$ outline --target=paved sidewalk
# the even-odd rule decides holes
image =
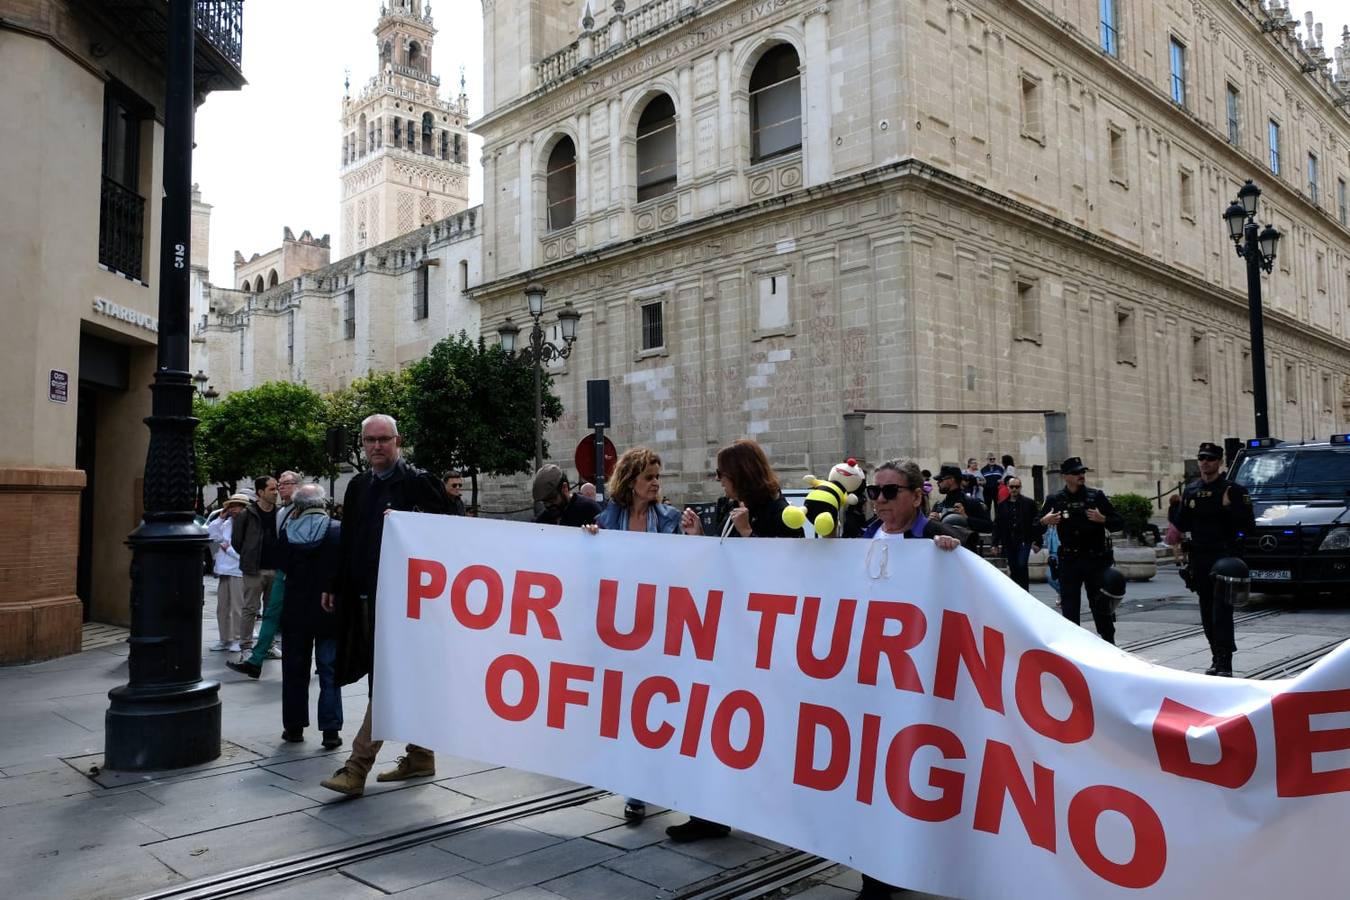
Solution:
[[[372,776],[364,799],[351,803],[317,784],[340,766],[348,748],[325,753],[313,728],[302,745],[280,741],[280,663],[269,661],[256,682],[226,669],[227,653],[203,651],[204,676],[222,682],[224,755],[207,766],[158,774],[102,773],[103,725],[108,690],[126,682],[128,647],[113,630],[91,627],[86,651],[33,666],[0,668],[0,689],[7,700],[0,710],[0,863],[8,896],[31,898],[122,898],[205,876],[453,817],[471,808],[539,794],[567,785],[557,779],[441,755],[435,779],[380,786]],[[624,824],[621,798],[612,797],[473,832],[300,880],[259,895],[277,897],[429,897],[530,900],[662,897],[779,850],[779,844],[737,831],[727,840],[673,846],[663,830],[678,815],[657,808],[641,827]],[[1153,583],[1131,584],[1120,622],[1121,641],[1150,637],[1199,623],[1192,596],[1185,592],[1173,569],[1165,568]],[[858,888],[858,875],[840,865],[795,896],[813,900],[847,900]],[[345,738],[349,740],[365,712],[365,682],[344,690]],[[1196,670],[1207,663],[1202,637],[1194,646],[1169,646],[1167,664]],[[1244,659],[1264,660],[1263,645],[1291,636],[1240,630]],[[215,580],[208,577],[203,646],[215,641]],[[392,764],[402,745],[388,744],[376,769]],[[1048,587],[1035,585],[1032,594],[1053,606]]]

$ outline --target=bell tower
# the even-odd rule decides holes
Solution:
[[[468,105],[462,77],[458,96],[452,101],[441,100],[440,78],[432,73],[432,52],[436,33],[429,4],[418,0],[385,0],[375,28],[378,72],[353,96],[348,84],[342,103],[340,253],[345,256],[464,210],[468,204]]]

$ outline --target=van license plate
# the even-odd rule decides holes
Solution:
[[[1250,579],[1256,581],[1287,581],[1291,580],[1291,572],[1288,570],[1260,570],[1254,569],[1250,571]]]

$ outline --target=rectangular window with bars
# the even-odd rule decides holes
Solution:
[[[664,348],[663,311],[663,305],[661,300],[651,302],[641,305],[641,350],[646,351]]]
[[[354,291],[348,291],[344,300],[344,338],[348,340],[354,339],[356,334],[356,303]]]
[[[141,141],[144,124],[152,117],[150,107],[119,83],[109,82],[105,88],[102,143],[103,150],[99,232],[99,262],[106,267],[135,279],[143,278],[146,200],[141,194]]]
[[[1226,107],[1227,137],[1229,142],[1234,145],[1238,145],[1240,141],[1240,120],[1239,116],[1240,106],[1240,95],[1238,89],[1229,83],[1226,89]]]

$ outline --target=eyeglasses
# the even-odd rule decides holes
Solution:
[[[1013,485],[1009,484],[1008,487],[1010,491],[1021,491],[1021,485]]]
[[[462,489],[462,483],[456,482],[452,482],[447,485],[447,489],[457,490]]]
[[[887,500],[895,500],[900,491],[914,491],[911,487],[894,484],[887,484],[885,485],[869,485],[865,488],[867,496],[874,501],[883,496]]]
[[[364,445],[382,445],[391,443],[396,440],[396,436],[365,436],[363,435],[361,439]]]

